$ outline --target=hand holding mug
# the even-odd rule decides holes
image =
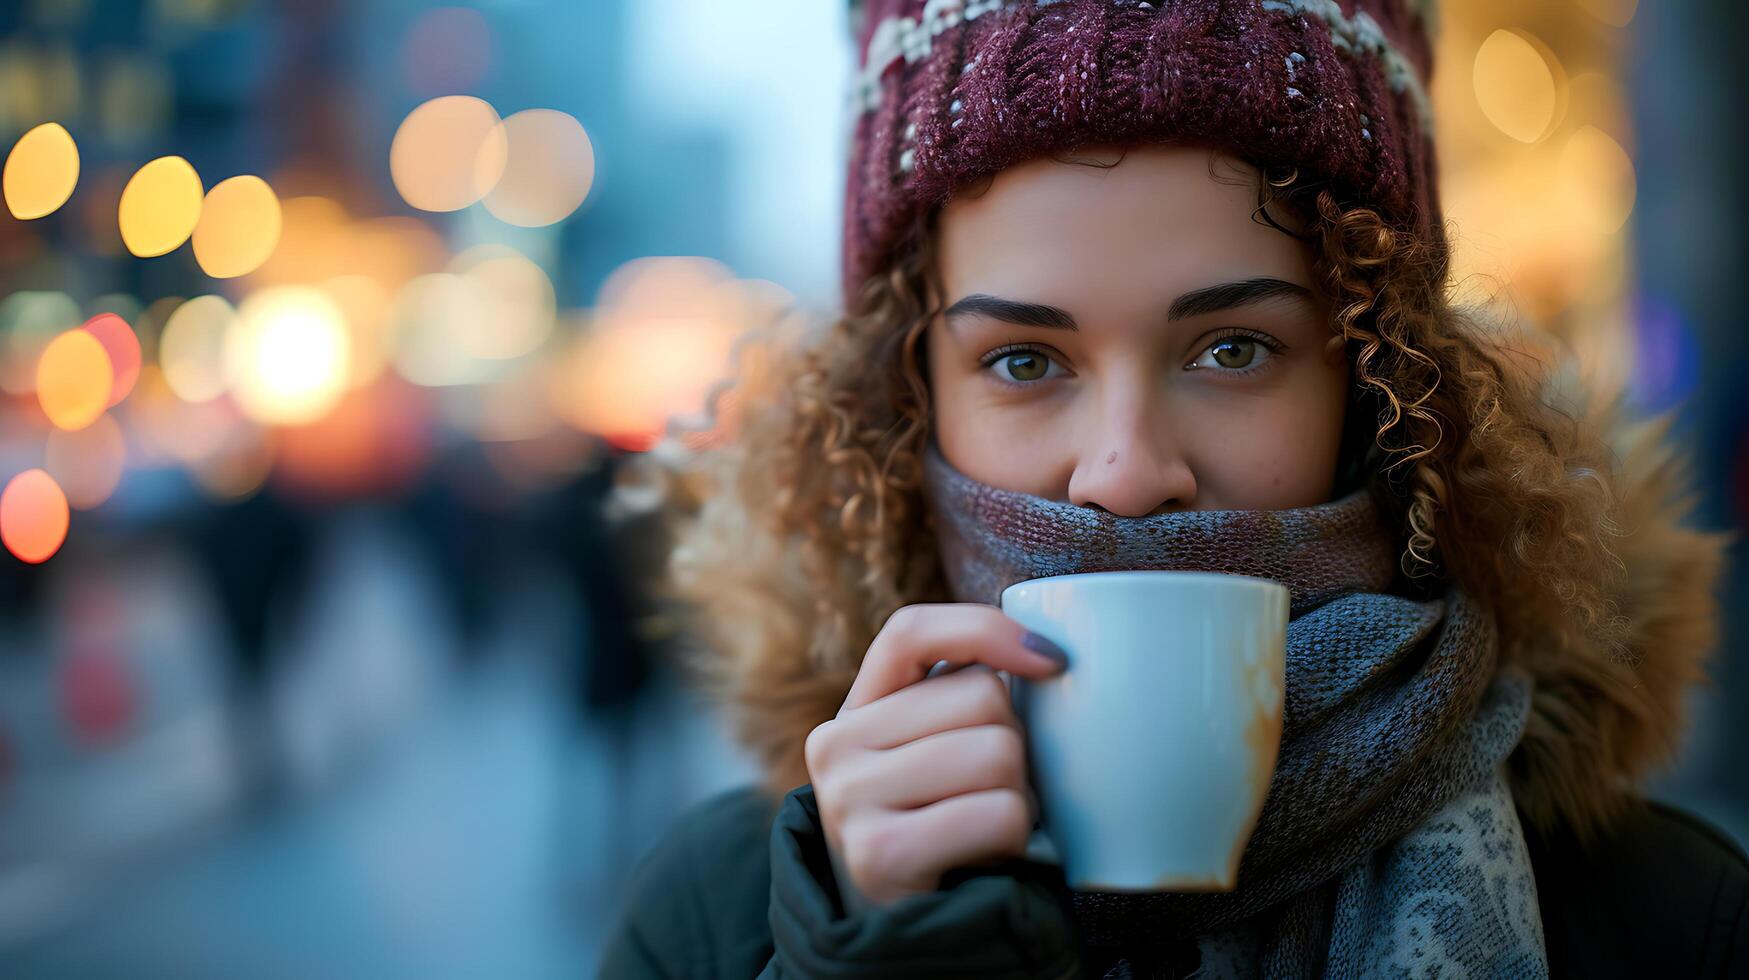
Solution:
[[[1061,672],[1063,663],[1038,649],[1055,649],[991,605],[969,604],[913,604],[894,613],[868,648],[853,686],[837,716],[815,728],[805,742],[805,757],[839,888],[848,907],[888,905],[907,896],[936,890],[946,870],[1025,854],[1038,808],[1029,785],[1025,738],[1000,671],[1040,680]],[[968,667],[931,677],[932,666],[944,660]]]

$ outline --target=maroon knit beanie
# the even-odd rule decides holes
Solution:
[[[1086,143],[1179,142],[1220,147],[1261,166],[1287,166],[1326,183],[1344,201],[1374,206],[1392,223],[1443,244],[1427,89],[1433,64],[1428,28],[1433,0],[852,0],[851,15],[861,61],[852,92],[853,142],[847,181],[843,266],[845,307],[852,309],[863,282],[884,268],[907,227],[967,182],[1034,157]]]

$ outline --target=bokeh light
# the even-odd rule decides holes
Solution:
[[[484,78],[491,64],[492,45],[490,32],[484,16],[474,9],[463,7],[442,7],[425,12],[409,30],[402,49],[402,68],[410,89],[422,95],[471,90]]]
[[[282,212],[278,197],[265,180],[252,174],[226,179],[208,192],[193,234],[193,246],[196,260],[207,275],[219,279],[234,278],[252,273],[264,264],[277,246],[282,232]]]
[[[42,469],[31,469],[14,476],[0,495],[0,541],[20,561],[36,564],[46,561],[60,549],[66,538],[69,526],[70,514],[67,498],[52,476]]]
[[[188,161],[178,156],[166,156],[151,161],[134,174],[122,192],[118,210],[119,229],[124,243],[133,255],[144,258],[166,254],[179,248],[193,233],[200,219],[203,200],[203,186],[197,173]]]
[[[219,397],[228,387],[224,366],[224,342],[236,317],[236,311],[224,297],[209,295],[192,298],[177,308],[170,316],[159,339],[159,358],[165,383],[180,398],[189,402],[203,402]]]
[[[112,407],[124,400],[132,390],[137,380],[142,360],[141,346],[135,332],[121,316],[113,312],[99,313],[84,324],[83,329],[97,339],[108,355],[112,371],[112,387],[105,407]]]
[[[407,204],[424,211],[447,212],[463,209],[479,201],[498,183],[506,168],[507,136],[497,112],[485,101],[469,96],[445,96],[426,102],[411,112],[399,127],[391,145],[390,166],[393,182]]]
[[[749,326],[743,317],[760,305],[742,299],[744,284],[738,283],[721,263],[697,257],[655,257],[632,260],[615,271],[602,286],[595,323],[574,342],[566,369],[556,375],[551,391],[556,411],[573,424],[626,449],[645,450],[659,438],[670,418],[700,414],[711,388],[728,373],[733,345]]]
[[[115,383],[115,372],[102,343],[88,331],[76,328],[54,339],[45,349],[38,364],[36,393],[43,412],[56,427],[69,430],[81,430],[96,421],[110,404],[109,398]]]
[[[25,133],[14,146],[6,160],[0,180],[8,208],[14,217],[23,220],[39,219],[55,212],[70,198],[77,184],[80,170],[79,153],[73,137],[60,123],[43,123]]]
[[[91,425],[77,431],[53,430],[47,438],[44,469],[59,483],[72,509],[89,510],[99,507],[113,495],[124,473],[126,461],[126,444],[121,428],[110,415],[105,414]]]
[[[230,389],[243,411],[258,421],[270,424],[300,424],[314,421],[331,408],[345,389],[349,340],[343,312],[325,293],[313,287],[285,286],[262,290],[245,300],[225,341],[225,367]]]
[[[1631,214],[1636,196],[1636,178],[1633,163],[1626,150],[1606,133],[1594,126],[1583,126],[1570,136],[1562,150],[1558,167],[1560,184],[1573,219],[1601,234],[1613,234],[1623,227]]]
[[[496,299],[490,288],[477,278],[453,273],[436,273],[416,278],[404,288],[397,298],[391,314],[394,366],[403,378],[426,387],[476,383],[490,379],[497,371],[491,363],[471,353],[481,343],[472,339],[473,335],[495,329],[491,319]]]
[[[484,199],[487,210],[507,223],[524,227],[542,227],[566,219],[580,207],[592,186],[595,169],[593,149],[586,131],[574,117],[556,110],[532,109],[516,113],[501,123],[508,159],[500,178]]]
[[[516,250],[503,245],[487,245],[474,248],[457,257],[451,265],[451,271],[470,277],[484,287],[489,305],[486,321],[460,331],[458,340],[469,355],[487,359],[504,359],[520,357],[538,349],[552,333],[556,312],[555,290],[550,279],[538,265]]]
[[[1473,68],[1473,84],[1477,100],[1487,118],[1503,133],[1521,142],[1534,143],[1546,137],[1556,121],[1560,91],[1557,67],[1543,45],[1520,32],[1501,29],[1493,32],[1477,50]]]

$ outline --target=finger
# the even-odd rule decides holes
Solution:
[[[988,604],[965,603],[915,605],[901,608],[890,617],[869,648],[841,711],[860,707],[923,679],[936,662],[945,658],[958,663],[976,662],[1025,677],[1043,678],[1061,671],[1063,663],[1037,650],[1055,647]],[[1029,638],[1034,646],[1024,645]]]
[[[909,686],[868,705],[841,713],[836,722],[840,727],[843,744],[869,750],[889,749],[942,732],[990,724],[1019,725],[1009,688],[992,668],[977,663]]]
[[[880,818],[885,826],[875,837],[876,844],[864,858],[891,862],[885,876],[900,880],[935,882],[948,870],[1023,855],[1033,824],[1026,797],[1016,790],[1004,788],[961,794],[916,809],[887,813]]]
[[[875,809],[910,810],[968,793],[1002,788],[1025,790],[1027,769],[1024,736],[1018,728],[1003,724],[989,724],[940,732],[886,751],[864,753],[846,763],[846,770],[834,774],[829,793],[836,797],[836,806],[847,812]]]

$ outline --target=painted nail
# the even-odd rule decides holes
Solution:
[[[1027,631],[1022,638],[1021,642],[1024,647],[1053,661],[1060,667],[1066,669],[1069,665],[1068,655],[1061,647],[1046,637],[1031,631]]]

